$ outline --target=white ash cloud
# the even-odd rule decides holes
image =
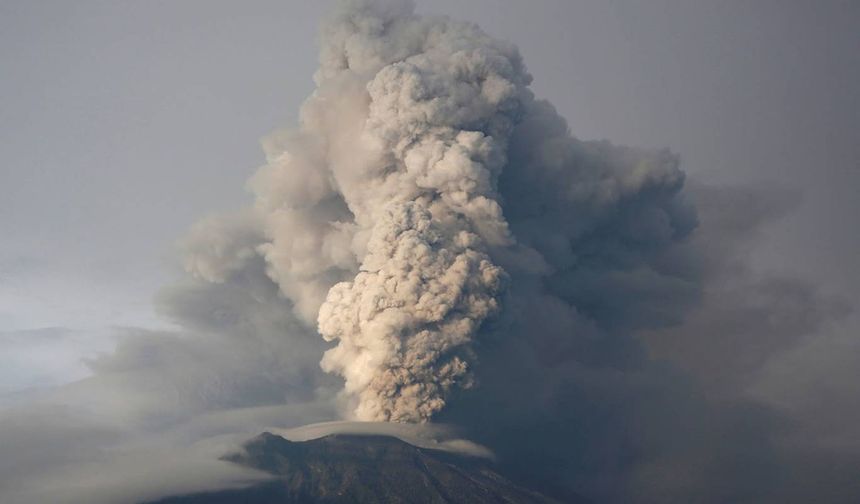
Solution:
[[[356,236],[369,235],[358,253],[361,264],[355,279],[332,286],[318,314],[319,330],[325,339],[339,343],[323,357],[322,367],[345,377],[345,392],[355,399],[354,416],[362,420],[425,421],[444,406],[447,394],[452,388],[470,386],[471,346],[483,321],[498,312],[505,273],[486,253],[487,247],[508,245],[512,240],[498,200],[496,180],[504,164],[508,137],[528,95],[524,87],[530,80],[515,50],[495,42],[470,25],[449,20],[416,18],[403,6],[392,9],[369,4],[338,13],[327,29],[322,66],[316,77],[321,88],[343,79],[363,81],[366,92],[356,97],[367,105],[357,140],[365,145],[359,152],[371,153],[369,164],[343,168],[333,163],[331,176],[354,217]]]
[[[317,89],[304,105],[298,131],[276,133],[264,142],[268,162],[247,184],[257,197],[252,213],[263,232],[253,250],[265,259],[267,272],[303,322],[317,324],[322,337],[337,344],[322,359],[322,367],[345,378],[345,395],[355,419],[424,422],[443,407],[450,390],[470,386],[474,343],[482,323],[499,312],[507,274],[490,256],[490,248],[510,247],[515,243],[504,217],[496,183],[506,160],[509,137],[532,97],[526,86],[531,80],[515,48],[484,35],[476,26],[447,19],[417,17],[408,3],[344,3],[323,29],[321,66],[316,75]],[[186,262],[189,271],[204,280],[219,282],[247,261],[256,233],[236,229],[237,218],[206,221],[194,229]]]
[[[326,352],[322,362],[323,369],[343,375],[346,380],[346,392],[357,396],[356,417],[363,420],[423,421],[443,407],[446,394],[453,386],[469,386],[469,345],[481,322],[499,309],[498,297],[505,274],[487,255],[472,248],[477,238],[464,230],[452,239],[435,228],[431,213],[418,202],[391,206],[374,228],[361,271],[352,282],[337,284],[331,289],[319,315],[319,328],[325,340],[339,340],[338,346]]]
[[[358,420],[424,422],[443,409],[455,391],[472,386],[484,326],[503,312],[506,296],[516,300],[521,294],[508,292],[510,272],[519,277],[515,291],[529,291],[536,282],[543,285],[538,294],[552,303],[572,303],[600,324],[634,327],[671,324],[696,296],[695,281],[661,257],[695,227],[695,215],[681,196],[684,178],[675,155],[575,140],[551,105],[535,99],[528,87],[531,79],[515,46],[491,38],[474,25],[443,18],[417,16],[408,2],[344,2],[322,28],[320,67],[315,76],[317,88],[304,104],[298,129],[275,133],[263,142],[268,162],[247,183],[256,198],[253,208],[241,215],[206,221],[196,227],[186,245],[188,270],[199,278],[218,283],[243,268],[252,250],[264,260],[267,273],[300,320],[337,345],[322,356],[322,369],[343,377],[347,416]],[[618,233],[595,238],[596,231],[622,226]],[[678,300],[678,308],[667,308],[667,300]]]
[[[331,435],[340,434],[363,436],[392,436],[418,447],[444,451],[474,457],[493,459],[494,455],[491,450],[468,440],[457,437],[457,427],[435,423],[416,424],[412,423],[347,421],[335,421],[311,424],[289,429],[271,429],[272,432],[292,441],[306,441]]]

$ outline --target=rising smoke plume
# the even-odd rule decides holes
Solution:
[[[424,422],[444,407],[450,391],[471,386],[476,344],[482,325],[500,311],[508,276],[499,261],[526,262],[539,269],[548,262],[545,252],[525,243],[548,239],[558,232],[582,233],[583,211],[606,212],[646,191],[670,201],[684,180],[673,157],[598,145],[583,149],[584,170],[563,170],[580,146],[564,131],[553,131],[560,119],[547,105],[536,101],[527,87],[531,79],[514,47],[486,36],[477,26],[448,19],[416,17],[408,3],[354,2],[343,6],[323,30],[321,66],[316,75],[317,89],[303,106],[300,129],[275,135],[266,142],[268,162],[250,181],[264,238],[254,249],[265,258],[269,274],[306,322],[316,321],[322,337],[337,344],[322,357],[322,369],[342,376],[355,419]],[[223,232],[203,249],[217,254],[202,258],[192,254],[187,263],[199,277],[217,281],[247,258],[250,248],[224,243]],[[585,208],[556,208],[570,214],[545,216],[554,226],[525,226],[521,236],[511,232],[505,213],[520,214],[523,199],[548,208],[571,198]],[[531,194],[517,194],[534,181],[511,188],[510,208],[499,191],[499,178],[513,161],[541,183]],[[540,150],[525,154],[536,159],[510,159],[511,153],[522,157],[523,143]],[[661,214],[647,214],[659,227]],[[541,194],[551,190],[569,194]]]
[[[345,394],[354,401],[354,416],[360,420],[425,421],[444,406],[449,390],[470,386],[474,339],[483,322],[499,311],[507,274],[490,256],[489,249],[514,245],[498,196],[498,177],[507,161],[508,139],[532,98],[526,87],[530,80],[515,49],[489,38],[471,24],[416,17],[407,3],[375,4],[344,6],[324,31],[321,67],[316,76],[317,89],[304,105],[300,130],[278,135],[267,142],[268,163],[251,181],[265,238],[255,249],[267,260],[269,274],[305,321],[317,321],[321,336],[338,344],[323,356],[322,367],[345,378]],[[246,258],[248,248],[223,243],[224,233],[215,232],[204,250],[218,254],[201,257],[192,254],[187,264],[199,277],[217,281]],[[229,225],[209,224],[227,231]]]

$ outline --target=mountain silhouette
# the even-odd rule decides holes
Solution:
[[[545,504],[582,501],[569,499],[559,500],[518,485],[496,472],[488,460],[414,446],[395,437],[376,435],[331,435],[308,441],[297,442],[266,432],[247,442],[241,452],[226,456],[225,460],[267,472],[273,479],[247,488],[226,490],[165,498],[151,504],[199,504],[344,503],[471,503]]]

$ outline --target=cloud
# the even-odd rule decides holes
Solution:
[[[164,289],[156,304],[165,317],[177,323],[180,329],[158,331],[128,328],[119,332],[116,349],[88,360],[91,376],[7,402],[0,412],[0,443],[16,456],[4,458],[0,467],[0,501],[14,503],[49,502],[90,503],[140,502],[168,495],[247,485],[259,480],[263,476],[218,460],[221,455],[239,447],[246,439],[266,429],[293,426],[334,418],[336,383],[318,367],[325,344],[314,331],[296,321],[288,302],[279,296],[277,286],[267,279],[262,262],[253,260],[240,271],[235,271],[219,283],[188,278]]]
[[[476,457],[494,459],[492,451],[485,447],[468,440],[457,437],[457,430],[456,426],[428,423],[421,424],[389,422],[373,422],[335,421],[311,424],[284,430],[273,430],[273,433],[280,435],[292,441],[305,441],[336,434],[343,434],[369,436],[382,435],[396,437],[415,446]]]
[[[36,389],[55,386],[77,380],[89,375],[90,372],[80,355],[94,355],[98,352],[110,349],[112,345],[111,331],[86,331],[62,327],[44,327],[36,329],[0,331],[0,401],[10,400],[24,392],[32,393]]]
[[[756,239],[768,225],[783,217],[797,205],[799,197],[795,192],[773,186],[723,187],[695,186],[691,189],[703,224],[688,246],[701,265],[702,300],[686,316],[682,324],[646,335],[646,341],[654,357],[673,361],[695,376],[706,388],[731,394],[739,392],[753,384],[770,359],[801,344],[847,314],[848,307],[843,300],[826,295],[811,281],[785,274],[755,271],[749,263],[749,256]]]
[[[4,412],[0,419],[0,441],[16,457],[7,457],[0,468],[0,483],[2,500],[11,504],[39,502],[94,503],[141,502],[168,495],[189,493],[211,489],[241,487],[267,479],[267,475],[218,460],[223,454],[238,449],[242,442],[266,426],[265,418],[280,426],[310,413],[311,405],[300,411],[286,406],[220,412],[214,415],[199,415],[192,420],[153,430],[142,429],[138,426],[99,416],[110,411],[103,408],[85,413],[77,400],[73,406],[62,406],[56,400]]]

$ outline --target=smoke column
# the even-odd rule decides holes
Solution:
[[[358,420],[425,422],[446,405],[453,391],[475,385],[476,347],[488,322],[500,314],[511,283],[510,267],[533,275],[526,283],[543,282],[535,277],[552,273],[546,260],[559,254],[540,250],[541,239],[561,233],[558,239],[572,241],[595,216],[647,191],[658,196],[645,200],[660,206],[675,196],[683,180],[673,155],[655,155],[599,144],[589,147],[571,138],[563,121],[547,103],[535,100],[528,88],[531,79],[515,46],[489,38],[476,25],[442,18],[416,16],[410,2],[343,2],[322,29],[320,67],[315,76],[316,90],[303,106],[298,130],[278,132],[263,140],[268,162],[248,183],[257,200],[251,213],[200,224],[186,243],[186,264],[193,275],[219,283],[259,255],[265,260],[267,272],[298,317],[335,345],[323,354],[321,367],[345,379],[343,395],[350,416]],[[504,214],[528,214],[535,198],[548,212],[514,234]],[[513,167],[512,180],[526,175],[502,198],[499,179]]]
[[[492,40],[474,26],[445,19],[425,19],[415,16],[407,3],[345,4],[323,30],[322,66],[315,77],[317,90],[304,106],[300,131],[277,135],[269,140],[269,162],[250,183],[258,198],[257,209],[270,242],[258,247],[269,264],[269,273],[306,321],[316,318],[321,336],[338,344],[323,355],[322,369],[342,376],[357,420],[424,422],[443,407],[449,390],[471,386],[472,343],[481,324],[499,311],[507,274],[488,255],[488,247],[505,247],[513,242],[498,199],[497,178],[506,162],[507,140],[529,94],[525,87],[530,80],[515,49]]]
[[[470,346],[481,323],[498,311],[505,274],[486,254],[487,246],[504,246],[512,242],[497,196],[497,176],[504,165],[508,137],[518,117],[528,78],[515,52],[499,46],[471,26],[440,20],[427,22],[399,12],[397,18],[364,20],[361,11],[340,19],[330,28],[331,52],[342,56],[326,65],[319,75],[320,88],[344,75],[368,75],[366,119],[358,137],[374,152],[374,163],[363,170],[363,180],[344,189],[342,195],[360,227],[369,237],[361,253],[360,271],[354,279],[332,286],[319,312],[319,331],[326,340],[339,342],[322,360],[323,368],[346,378],[346,392],[357,397],[356,417],[363,420],[425,421],[444,406],[446,393],[456,386],[469,387]],[[395,54],[403,46],[412,50],[404,54]]]

